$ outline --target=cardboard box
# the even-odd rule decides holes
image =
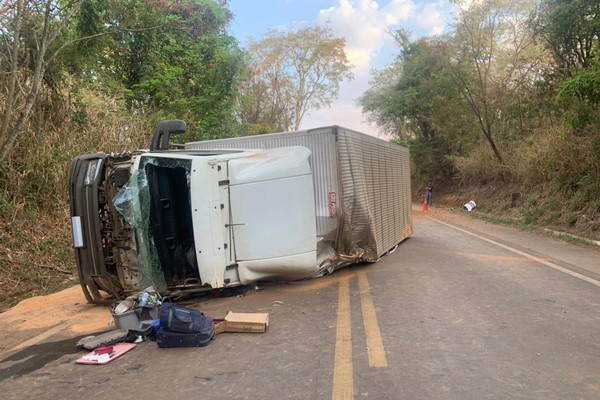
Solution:
[[[230,311],[222,321],[215,324],[215,333],[232,332],[248,332],[261,333],[266,331],[268,324],[268,313],[239,313]]]

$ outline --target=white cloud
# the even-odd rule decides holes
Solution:
[[[387,21],[389,21],[390,25],[394,25],[410,19],[416,7],[413,1],[409,0],[392,0],[382,9],[385,13]]]
[[[319,11],[316,22],[322,24],[329,23],[335,37],[346,37],[346,53],[350,62],[353,66],[354,81],[342,83],[337,101],[330,108],[313,111],[303,119],[302,128],[336,124],[376,135],[376,128],[366,123],[360,109],[356,104],[357,99],[369,88],[370,71],[374,68],[373,61],[375,57],[385,55],[379,53],[395,47],[389,45],[394,41],[389,32],[402,27],[421,35],[439,34],[443,32],[447,22],[447,0],[382,0],[378,1],[368,0],[336,0],[336,5]],[[391,62],[394,58],[393,53],[385,56]]]
[[[429,3],[422,6],[417,12],[417,23],[419,26],[432,34],[437,35],[442,34],[445,28],[446,24],[444,17],[440,8],[437,4],[433,3]]]
[[[346,37],[346,51],[350,62],[355,66],[355,70],[369,70],[371,66],[371,59],[383,46],[385,42],[393,40],[387,32],[391,27],[400,22],[409,20],[410,11],[415,7],[411,0],[392,0],[388,5],[381,9],[376,1],[364,0],[338,0],[338,5],[319,11],[318,22],[323,23],[328,22],[336,36]]]

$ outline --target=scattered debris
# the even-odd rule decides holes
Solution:
[[[118,343],[111,346],[107,346],[98,348],[88,354],[77,359],[75,362],[79,364],[97,365],[101,365],[106,364],[124,354],[134,348],[137,345],[133,343]]]
[[[93,350],[100,347],[124,341],[127,337],[128,331],[124,329],[117,329],[94,336],[90,336],[80,339],[76,344],[88,350]]]
[[[76,344],[93,352],[76,360],[80,364],[105,364],[120,356],[147,338],[156,342],[159,348],[198,347],[207,346],[215,337],[216,333],[229,332],[265,332],[268,324],[269,313],[241,313],[229,312],[224,319],[213,319],[206,316],[200,311],[177,305],[166,299],[161,299],[151,287],[111,306],[110,311],[117,329],[94,336],[90,336],[80,339]],[[273,304],[284,304],[280,300]]]
[[[129,297],[116,304],[111,307],[111,314],[118,329],[124,329],[137,330],[141,329],[144,322],[158,319],[158,309],[163,300],[153,288],[149,287],[143,291]]]
[[[159,329],[156,333],[156,341],[159,348],[171,348],[194,347],[206,347],[215,336],[214,324],[210,321],[202,332],[197,332],[185,333],[170,331],[163,328]]]
[[[476,204],[474,200],[471,200],[463,206],[468,212],[471,212],[475,207],[476,209]]]

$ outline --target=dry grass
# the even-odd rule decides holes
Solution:
[[[501,167],[485,142],[474,149],[469,156],[459,159],[457,165],[460,172],[459,184],[445,187],[443,202],[449,205],[459,207],[467,201],[475,199],[478,205],[478,210],[525,225],[536,227],[547,227],[596,240],[600,239],[600,136],[590,133],[577,135],[565,133],[558,123],[539,130],[523,140],[506,144],[500,143],[505,165]]]
[[[49,293],[77,282],[73,253],[70,243],[71,236],[68,221],[68,211],[65,207],[53,214],[40,212],[35,215],[35,220],[16,219],[13,223],[3,224],[0,236],[0,309],[13,304],[18,300],[33,295]]]
[[[481,143],[473,148],[468,157],[461,157],[457,159],[456,166],[459,172],[458,177],[459,186],[474,186],[472,185],[483,186],[498,181],[502,181],[503,177],[502,173],[506,173],[506,168],[501,165],[494,155],[487,142]]]
[[[68,175],[71,159],[77,155],[99,151],[116,152],[147,147],[151,138],[152,128],[147,118],[126,113],[121,101],[90,91],[80,91],[77,95],[65,94],[73,106],[69,107],[61,104],[45,109],[46,113],[36,126],[35,119],[20,138],[8,164],[1,166],[0,177],[0,310],[13,304],[20,299],[35,294],[47,293],[78,282],[71,240],[68,195]]]

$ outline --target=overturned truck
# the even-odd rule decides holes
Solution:
[[[186,131],[184,121],[174,120],[158,124],[150,150],[121,154],[88,154],[73,159],[70,175],[70,196],[73,239],[81,286],[88,302],[105,304],[152,286],[165,295],[180,296],[206,290],[239,286],[267,280],[296,280],[320,276],[356,262],[376,262],[412,233],[409,153],[405,148],[368,135],[337,126],[293,132],[189,143],[172,148],[169,136]]]

